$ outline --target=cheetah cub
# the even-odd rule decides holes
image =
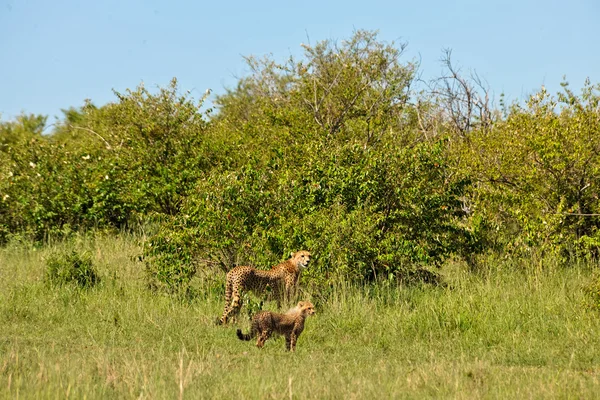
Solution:
[[[258,313],[252,318],[251,329],[248,334],[243,334],[241,329],[237,329],[237,335],[240,340],[248,341],[257,336],[258,336],[256,344],[258,348],[262,348],[271,335],[275,333],[284,335],[286,339],[286,350],[294,352],[295,350],[297,339],[304,329],[304,324],[306,317],[315,313],[314,305],[309,301],[300,301],[298,305],[284,314],[267,311],[262,311]]]

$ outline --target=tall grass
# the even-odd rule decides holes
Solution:
[[[234,327],[218,327],[213,323],[222,310],[222,292],[197,281],[199,297],[179,299],[152,293],[145,288],[143,265],[136,259],[141,250],[135,238],[97,236],[38,248],[21,244],[0,248],[0,398],[343,398],[591,398],[600,396],[600,321],[597,312],[587,307],[583,288],[594,275],[589,267],[562,268],[552,265],[509,267],[493,264],[485,275],[475,276],[454,265],[442,271],[449,281],[448,287],[400,287],[339,285],[326,297],[318,297],[317,315],[309,319],[294,354],[286,353],[283,339],[269,340],[263,350],[236,338]],[[54,252],[75,250],[89,251],[102,279],[98,286],[84,291],[74,285],[52,286],[45,283],[46,261]],[[243,317],[237,325],[247,330],[248,322]]]

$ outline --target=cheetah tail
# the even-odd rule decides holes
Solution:
[[[247,334],[243,334],[241,329],[237,329],[237,335],[240,340],[248,341],[252,339],[252,334],[251,336],[252,330],[251,332]]]

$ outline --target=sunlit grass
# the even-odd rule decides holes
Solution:
[[[586,307],[582,287],[593,277],[588,268],[558,268],[552,265],[530,271],[494,268],[485,276],[474,276],[455,266],[443,271],[450,283],[447,288],[425,287],[399,288],[340,286],[324,301],[318,301],[317,315],[308,320],[295,354],[285,352],[283,339],[269,340],[263,350],[236,338],[235,326],[219,327],[213,323],[222,310],[222,295],[208,291],[186,301],[152,293],[144,286],[143,265],[135,257],[141,252],[134,238],[96,237],[38,248],[16,244],[0,250],[0,398],[15,398],[307,398],[593,398],[600,395],[600,315]],[[90,251],[102,279],[101,285],[85,291],[72,286],[52,287],[45,282],[45,259],[55,251],[73,249]],[[248,323],[242,316],[238,325],[246,330]]]

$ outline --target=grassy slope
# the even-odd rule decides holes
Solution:
[[[222,307],[222,295],[207,295],[186,303],[150,293],[143,287],[143,264],[133,261],[140,250],[131,239],[103,238],[77,242],[76,247],[90,249],[104,279],[101,286],[84,293],[69,287],[51,288],[43,284],[44,259],[56,246],[38,250],[13,247],[0,250],[0,398],[84,398],[192,398],[476,398],[590,398],[600,396],[600,315],[583,307],[582,285],[589,280],[592,273],[584,269],[552,269],[529,275],[497,272],[485,279],[471,277],[456,269],[447,272],[453,279],[453,289],[432,288],[389,290],[338,288],[328,302],[318,306],[318,315],[308,321],[295,354],[285,353],[283,339],[270,340],[261,352],[252,343],[237,341],[234,327],[218,327],[213,324]],[[238,324],[246,330],[246,320]]]

